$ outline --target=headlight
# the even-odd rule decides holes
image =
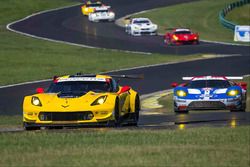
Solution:
[[[42,106],[41,102],[38,97],[34,96],[33,96],[31,100],[31,103],[36,106]]]
[[[188,94],[186,92],[182,90],[179,90],[176,92],[177,96],[182,97],[184,97]]]
[[[177,41],[178,39],[179,38],[175,35],[173,35],[173,39]]]
[[[86,11],[84,12],[88,12],[88,8],[83,9]]]
[[[136,26],[135,25],[134,29],[139,30],[141,28]]]
[[[98,98],[91,104],[91,106],[104,104],[107,98],[107,96],[102,96]]]
[[[230,96],[236,96],[240,93],[239,92],[238,90],[231,90],[227,92],[227,95]]]

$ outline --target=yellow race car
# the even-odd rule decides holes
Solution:
[[[83,15],[88,16],[89,14],[94,12],[95,10],[95,8],[100,7],[103,5],[100,1],[94,2],[89,1],[86,3],[82,6],[81,5],[81,10]]]
[[[128,124],[137,125],[139,117],[140,105],[140,101],[138,93],[128,86],[120,87],[114,77],[103,75],[86,75],[78,74],[76,75],[70,75],[59,77],[55,77],[49,88],[45,92],[43,88],[38,88],[36,94],[24,97],[23,106],[23,125],[26,130],[33,130],[38,129],[41,127],[61,127],[70,126],[93,125],[105,125],[115,127],[125,123]],[[126,78],[130,76],[117,76]]]

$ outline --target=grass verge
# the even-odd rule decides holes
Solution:
[[[237,8],[236,8],[230,12],[226,16],[226,18],[227,20],[232,22],[238,25],[250,25],[250,4],[248,4],[241,7]]]
[[[1,156],[0,163],[3,166],[95,166],[111,167],[122,166],[134,166],[138,167],[145,166],[150,167],[167,166],[198,167],[202,166],[207,167],[223,166],[232,167],[245,167],[249,166],[250,144],[249,145],[250,133],[245,133],[250,131],[250,125],[243,127],[238,127],[234,129],[226,128],[205,128],[187,129],[182,131],[164,130],[125,130],[101,131],[90,130],[62,131],[50,132],[46,131],[15,133],[0,133],[1,140],[0,141]]]
[[[230,30],[223,27],[219,21],[219,16],[218,18],[219,13],[226,5],[236,1],[234,0],[202,0],[197,2],[187,3],[173,6],[156,9],[142,14],[136,15],[137,16],[147,17],[153,20],[157,24],[159,25],[159,33],[166,33],[166,28],[183,27],[191,28],[194,32],[199,32],[201,39],[206,40],[228,42],[233,42],[234,32]],[[239,9],[239,14],[235,15],[237,21],[241,20],[246,24],[250,21],[246,22],[244,21],[246,20],[240,17],[242,15],[247,15],[247,8],[242,9],[244,10]]]

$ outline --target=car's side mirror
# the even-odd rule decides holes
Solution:
[[[123,86],[120,91],[119,94],[125,93],[126,92],[130,90],[132,88],[128,86]]]
[[[44,88],[37,88],[36,91],[38,94],[43,93],[44,93]]]
[[[171,87],[175,88],[176,86],[177,88],[178,84],[177,82],[173,82],[171,85]]]

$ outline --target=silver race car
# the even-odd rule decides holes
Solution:
[[[114,12],[110,10],[110,6],[102,6],[104,7],[99,7],[95,8],[94,12],[89,14],[88,18],[89,20],[90,21],[94,22],[105,21],[114,21],[115,19],[115,14]]]
[[[129,34],[133,36],[139,36],[143,34],[156,35],[157,35],[157,31],[158,27],[157,25],[152,23],[150,19],[146,18],[134,18],[132,19],[131,19],[129,24],[125,25],[126,26],[126,30],[125,31]]]

